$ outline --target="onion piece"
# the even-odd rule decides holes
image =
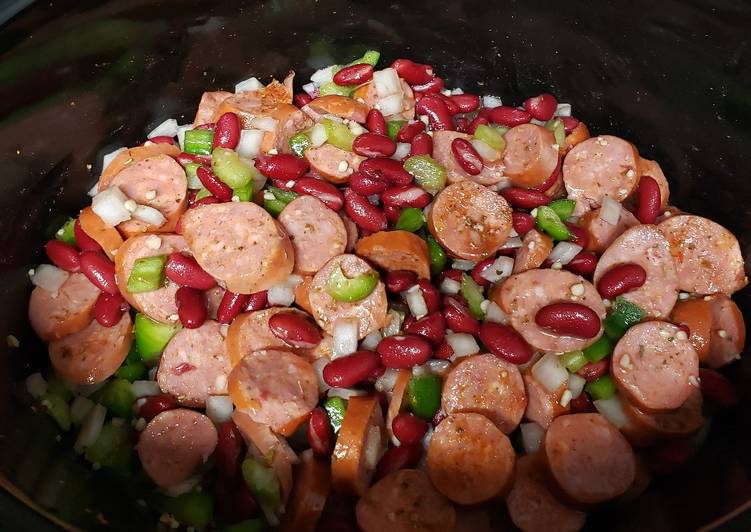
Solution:
[[[514,264],[514,259],[506,256],[499,256],[490,266],[485,268],[480,274],[481,277],[491,282],[491,283],[500,281],[505,278],[512,275]]]
[[[256,129],[264,131],[273,133],[277,130],[278,122],[276,119],[269,117],[257,117],[252,119],[250,123],[252,129]]]
[[[598,412],[617,428],[620,429],[624,427],[628,424],[628,419],[618,395],[614,395],[607,399],[594,400],[593,403]]]
[[[555,246],[548,257],[552,262],[556,262],[562,265],[566,265],[578,255],[583,249],[580,245],[565,241],[560,241]]]
[[[601,208],[598,217],[602,220],[611,225],[616,225],[620,219],[621,211],[621,204],[615,200],[607,196],[606,195],[603,199]]]
[[[459,88],[455,88],[450,90],[450,94],[453,95],[459,95],[464,94],[464,93],[463,89]]]
[[[571,104],[567,103],[559,103],[553,116],[564,117],[570,117],[572,113],[572,108]]]
[[[553,393],[557,391],[569,378],[569,373],[562,364],[558,356],[553,353],[546,353],[532,368],[532,373],[535,378],[548,392]]]
[[[401,94],[393,94],[388,96],[381,98],[376,105],[376,108],[380,110],[385,117],[394,115],[403,111],[403,98]]]
[[[127,148],[121,147],[109,153],[108,153],[103,156],[102,169],[102,173],[107,168],[115,157],[121,152]]]
[[[122,192],[118,186],[112,186],[97,193],[92,200],[92,210],[109,226],[114,227],[121,223],[130,219],[132,215],[130,211],[126,208],[126,204],[128,197]]]
[[[445,338],[447,343],[451,346],[453,353],[451,360],[481,352],[479,346],[473,336],[467,333],[452,333],[445,336]]]
[[[443,375],[450,369],[451,365],[450,361],[441,359],[430,359],[424,364],[428,369],[430,373],[441,376]]]
[[[482,106],[486,108],[492,108],[497,107],[503,105],[501,98],[497,96],[491,95],[486,95],[482,97]]]
[[[171,497],[177,497],[193,490],[199,483],[201,479],[201,475],[195,475],[183,481],[169,487],[165,488],[165,493]]]
[[[80,425],[92,409],[94,408],[95,404],[91,399],[80,395],[76,395],[71,403],[70,408],[71,420],[74,425]]]
[[[34,398],[39,398],[44,395],[47,391],[48,386],[46,381],[39,371],[28,376],[25,380],[25,384],[27,392]]]
[[[523,447],[526,454],[532,454],[538,451],[544,435],[545,431],[541,426],[533,422],[528,423],[523,423],[520,425]]]
[[[490,302],[485,310],[485,316],[484,321],[498,323],[503,324],[507,324],[509,316],[493,301]]]
[[[161,391],[159,386],[157,382],[152,380],[137,380],[132,382],[131,386],[131,390],[136,399],[143,397],[158,395]]]
[[[377,391],[384,393],[391,393],[395,384],[397,378],[399,374],[399,370],[392,368],[387,368],[383,374],[377,379],[374,386]]]
[[[323,357],[316,360],[311,364],[316,374],[318,382],[318,388],[320,393],[324,393],[331,388],[323,379],[323,368],[329,363],[329,359]]]
[[[407,143],[397,143],[396,151],[390,158],[397,160],[401,160],[409,155],[411,151],[411,144]]]
[[[397,335],[401,330],[402,325],[405,316],[404,313],[395,309],[389,309],[387,316],[389,319],[389,324],[381,329],[383,337]]]
[[[411,368],[412,375],[417,377],[425,375],[430,374],[430,370],[427,364],[423,364],[419,365],[416,365]]]
[[[280,283],[282,284],[275,285],[269,288],[267,294],[268,304],[271,306],[289,306],[294,303],[295,299],[294,288],[290,287],[287,283]]]
[[[569,379],[568,385],[568,389],[571,393],[571,398],[574,399],[580,396],[586,384],[586,380],[582,377],[576,374],[570,374]]]
[[[133,210],[132,217],[135,219],[156,227],[161,227],[166,221],[166,219],[160,211],[150,206],[144,205],[138,205],[134,212]]]
[[[375,350],[382,339],[382,335],[379,329],[368,334],[361,342],[360,347],[367,350]]]
[[[357,136],[368,132],[368,130],[361,126],[361,125],[354,121],[350,121],[348,125],[350,132]]]
[[[502,245],[500,249],[514,249],[522,247],[522,239],[518,236],[508,238],[506,242]]]
[[[355,396],[362,396],[367,395],[367,392],[364,390],[349,388],[330,388],[327,393],[328,397],[340,397],[347,400]]]
[[[235,93],[237,93],[260,90],[264,88],[264,85],[255,77],[251,77],[236,84],[235,89]]]
[[[80,454],[88,447],[92,445],[100,435],[106,417],[107,411],[105,407],[99,404],[95,404],[83,421],[81,428],[74,446],[75,451]]]
[[[475,267],[477,263],[475,262],[463,259],[456,259],[452,261],[452,268],[457,269],[463,271],[470,271]]]
[[[178,130],[178,125],[176,120],[172,118],[166,120],[154,128],[147,136],[148,139],[159,136],[176,137]]]
[[[358,320],[354,319],[339,319],[334,322],[333,329],[333,345],[331,358],[334,360],[343,356],[349,355],[357,351],[358,343]]]
[[[326,128],[323,124],[316,124],[312,129],[310,134],[311,142],[314,147],[318,147],[324,144],[328,139]]]
[[[32,284],[41,288],[52,295],[56,298],[60,288],[69,277],[69,273],[55,266],[48,264],[42,264],[35,268],[33,273],[30,277]]]
[[[410,312],[416,319],[420,319],[428,314],[428,309],[421,289],[419,285],[415,285],[401,293],[405,300],[409,308]]]
[[[471,143],[475,149],[484,161],[493,162],[501,158],[501,153],[493,148],[485,142],[479,139],[472,139]]]
[[[386,68],[382,70],[374,72],[373,77],[373,82],[375,86],[377,94],[381,99],[391,95],[399,95],[400,99],[402,95],[401,83],[398,75],[395,69],[391,68]],[[388,113],[382,112],[385,116]]]
[[[231,419],[234,408],[231,398],[227,395],[209,395],[206,401],[206,415],[217,424],[225,422]]]
[[[318,97],[320,95],[320,91],[319,90],[315,84],[311,82],[303,85],[302,88],[304,92],[314,99]]]
[[[184,125],[178,126],[177,135],[178,143],[181,150],[184,150],[184,142],[185,132],[193,129],[193,124],[188,124]]]
[[[313,73],[310,79],[313,84],[317,87],[333,80],[334,70],[338,65],[330,65],[330,66],[320,69]]]
[[[440,283],[439,289],[440,293],[444,294],[453,295],[458,294],[460,291],[461,284],[454,280],[447,277]]]
[[[243,129],[240,134],[240,139],[236,148],[236,150],[239,156],[247,158],[254,158],[260,155],[262,142],[265,134],[265,132],[258,129]]]

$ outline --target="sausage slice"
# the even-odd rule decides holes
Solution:
[[[86,328],[93,319],[94,306],[100,294],[99,290],[82,273],[72,273],[61,286],[56,296],[41,287],[35,287],[30,295],[28,314],[31,325],[37,335],[46,342],[59,339],[78,332]]]
[[[536,423],[545,429],[547,429],[556,417],[569,413],[569,407],[562,406],[560,402],[563,395],[567,388],[567,382],[560,386],[555,392],[551,393],[532,375],[531,371],[526,371],[523,375],[527,397],[527,406],[524,415],[525,419]]]
[[[503,159],[505,166],[505,175],[510,177],[512,185],[528,188],[538,187],[546,181],[554,172],[558,163],[559,150],[552,132],[545,128],[534,124],[523,124],[511,128],[504,136],[506,143]]]
[[[309,163],[312,170],[326,180],[335,184],[344,184],[348,182],[351,175],[358,170],[360,164],[365,158],[354,153],[343,150],[331,144],[326,143],[318,147],[306,149],[304,156]]]
[[[631,431],[639,435],[637,440],[632,439],[630,434],[626,431],[626,436],[633,441],[634,445],[648,445],[659,439],[679,438],[693,434],[701,428],[705,421],[702,412],[702,395],[699,389],[694,389],[684,403],[676,409],[664,412],[651,413],[643,410],[637,406],[626,401],[623,404],[624,411],[629,418]]]
[[[308,449],[299,454],[301,462],[295,473],[294,485],[288,505],[286,506],[280,530],[284,532],[314,532],[330,492],[331,486],[331,473],[328,463],[317,459],[313,454],[312,450]]]
[[[746,329],[743,316],[736,303],[724,294],[716,294],[711,296],[709,302],[712,315],[712,324],[708,355],[704,362],[711,368],[719,368],[739,358],[745,344],[746,334]]]
[[[369,109],[367,105],[345,96],[335,95],[325,95],[314,99],[300,109],[305,113],[315,122],[319,122],[327,115],[333,115],[345,120],[352,120],[359,123],[365,123]]]
[[[177,157],[181,151],[179,147],[173,144],[161,143],[146,143],[145,145],[124,149],[118,153],[106,168],[104,168],[98,182],[97,189],[101,191],[111,186],[113,178],[128,166],[137,162],[153,157],[161,155],[166,155],[172,157]]]
[[[679,325],[685,325],[689,328],[690,334],[689,339],[701,362],[705,361],[709,355],[710,347],[710,340],[712,332],[712,306],[710,302],[703,297],[699,297],[680,301],[674,306],[671,319],[672,322]],[[708,295],[708,299],[712,297]]]
[[[413,271],[421,278],[430,278],[430,267],[427,244],[424,239],[407,231],[396,230],[392,231],[381,231],[359,239],[356,245],[356,253],[360,256],[367,259],[378,267],[388,271],[397,270],[408,270]]]
[[[193,123],[194,127],[212,122],[217,110],[222,102],[234,94],[226,91],[209,91],[203,93],[200,101],[197,110]]]
[[[504,181],[508,182],[508,178],[504,174],[504,165],[502,159],[491,162],[486,160],[480,173],[473,176],[464,171],[457,161],[452,150],[452,142],[458,138],[470,141],[474,138],[470,135],[454,131],[434,131],[432,136],[433,140],[433,158],[440,164],[446,168],[448,183],[453,183],[468,179],[482,185],[488,186],[495,185]]]
[[[627,229],[640,223],[632,213],[625,209],[621,208],[618,222],[613,225],[601,219],[600,217],[601,207],[584,214],[578,221],[578,226],[583,228],[589,237],[586,250],[602,254],[613,242],[620,235]]]
[[[86,207],[80,213],[78,219],[81,228],[84,232],[98,243],[110,259],[114,261],[117,252],[123,243],[123,239],[117,229],[108,225],[97,215],[93,211],[91,207]]]
[[[550,254],[553,248],[553,240],[548,236],[534,229],[532,229],[525,234],[522,240],[522,246],[518,249],[514,260],[513,273],[519,273],[537,268],[541,266]]]

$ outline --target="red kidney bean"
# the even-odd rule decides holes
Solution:
[[[571,236],[568,241],[580,246],[585,249],[588,245],[589,241],[589,236],[586,230],[569,222],[565,222]]]
[[[511,327],[498,323],[486,321],[482,323],[479,334],[480,338],[483,343],[492,354],[513,364],[525,364],[532,358],[533,350],[521,336]]]
[[[734,388],[730,381],[720,373],[714,370],[706,368],[700,368],[700,386],[702,394],[707,400],[721,407],[726,408],[734,406],[738,403],[738,397]]]
[[[542,192],[546,192],[554,186],[560,177],[562,165],[562,159],[559,155],[556,166],[550,176],[541,184],[533,188]]]
[[[309,170],[309,165],[306,159],[299,158],[291,154],[278,154],[276,155],[269,155],[259,156],[255,162],[255,167],[264,175],[270,178],[285,181],[296,180],[301,178]]]
[[[543,307],[536,312],[535,319],[537,325],[558,334],[582,338],[594,338],[599,334],[601,327],[601,321],[598,315],[591,309],[584,305],[576,303],[555,303]]]
[[[402,209],[398,207],[390,205],[384,205],[383,210],[389,223],[396,224],[401,213]],[[360,235],[363,236],[368,236],[366,235]]]
[[[177,402],[176,398],[168,394],[160,394],[151,396],[145,398],[145,400],[138,410],[138,416],[143,418],[148,422],[150,421],[159,414],[163,412],[177,408]]]
[[[243,312],[250,312],[265,309],[268,304],[267,290],[263,290],[248,295],[247,301],[243,309]]]
[[[646,282],[646,272],[644,268],[638,264],[628,263],[618,265],[611,268],[601,277],[597,284],[597,290],[603,297],[611,299],[640,287]]]
[[[322,338],[319,328],[300,313],[286,312],[279,312],[270,317],[268,323],[269,329],[275,336],[291,346],[297,348],[312,348],[319,344]]]
[[[219,199],[213,196],[206,196],[194,202],[190,207],[191,208],[197,207],[203,205],[215,204],[222,203]],[[176,230],[176,233],[181,234],[181,229],[180,231]],[[179,219],[178,222],[179,225]]]
[[[463,133],[467,133],[468,128],[469,126],[469,122],[466,117],[462,116],[455,116],[454,119],[455,131]]]
[[[589,363],[579,369],[576,373],[588,382],[596,380],[608,373],[610,366],[610,358],[605,358],[596,362]]]
[[[203,292],[187,287],[180,287],[175,294],[175,299],[179,318],[182,325],[188,329],[194,329],[200,327],[204,323],[207,318],[207,308]]]
[[[209,155],[190,154],[182,152],[175,158],[179,163],[184,166],[191,163],[195,163],[203,165],[209,167],[211,166],[211,156]]]
[[[582,413],[592,413],[597,412],[590,398],[586,392],[582,392],[579,396],[570,400],[569,405],[571,414]]]
[[[474,318],[466,307],[458,302],[455,297],[446,297],[444,301],[443,315],[446,321],[447,327],[453,331],[459,333],[467,333],[475,336],[479,334],[480,330],[480,325],[477,319]]]
[[[416,282],[420,288],[429,313],[437,311],[440,309],[441,296],[439,290],[427,279],[420,279]]]
[[[426,338],[434,345],[440,344],[443,340],[445,336],[446,322],[442,314],[437,310],[417,320],[413,318],[409,324],[405,319],[404,328],[405,333],[414,334]]]
[[[326,411],[320,407],[316,407],[311,413],[307,426],[307,436],[308,442],[314,454],[322,458],[328,457],[332,453],[334,442],[334,433]]]
[[[364,197],[347,188],[344,194],[344,206],[347,214],[358,227],[371,232],[375,232],[387,229],[388,224],[385,213],[376,206],[372,204]]]
[[[215,279],[202,268],[193,257],[183,253],[177,252],[170,254],[165,264],[164,271],[166,277],[180,286],[188,287],[203,291],[213,288],[216,284]]]
[[[525,213],[517,212],[512,212],[512,225],[517,234],[522,235],[533,229],[535,226],[535,218],[529,214]]]
[[[401,413],[395,417],[392,423],[392,431],[394,435],[402,444],[410,445],[422,443],[421,442],[428,429],[428,424],[423,420],[410,413]]]
[[[390,66],[396,71],[400,78],[404,79],[409,85],[419,85],[427,83],[435,76],[432,67],[429,65],[416,63],[408,59],[397,59]]]
[[[452,130],[453,126],[452,116],[447,107],[445,102],[436,94],[426,94],[416,105],[416,112],[420,115],[428,116],[432,130]]]
[[[360,135],[353,140],[353,152],[359,155],[372,158],[383,157],[390,157],[396,152],[396,143],[388,136],[368,132]]]
[[[411,143],[415,136],[421,132],[425,131],[425,125],[421,120],[417,120],[412,122],[409,122],[403,126],[398,132],[396,136],[396,141],[404,143]]]
[[[349,185],[352,191],[364,196],[369,196],[375,194],[380,194],[388,188],[389,184],[386,180],[380,177],[366,176],[359,172],[355,172],[350,176]]]
[[[326,181],[311,177],[304,177],[296,181],[292,189],[299,194],[308,195],[315,197],[324,203],[328,207],[333,210],[338,212],[342,209],[344,202],[342,193],[337,187]]]
[[[563,122],[564,126],[565,133],[568,135],[579,125],[580,121],[573,117],[560,117]]]
[[[220,323],[227,324],[231,323],[236,316],[240,313],[247,303],[249,298],[248,294],[238,294],[225,290],[224,294],[217,310],[217,321]]]
[[[490,120],[490,115],[492,111],[492,106],[491,108],[483,107],[478,112],[477,117],[482,118],[486,120]],[[488,122],[487,121],[486,126]]]
[[[478,116],[473,120],[471,121],[467,127],[467,133],[473,135],[479,125],[489,125],[489,121],[486,117]]]
[[[413,180],[413,176],[405,170],[402,163],[393,159],[379,158],[371,158],[363,161],[357,170],[364,176],[376,179],[384,179],[395,185],[402,186],[410,184]]]
[[[389,474],[402,469],[415,467],[419,461],[423,451],[421,445],[415,445],[403,444],[399,446],[390,447],[381,458],[376,468],[374,476],[374,481],[381,479]]]
[[[310,103],[313,99],[311,96],[304,92],[302,93],[296,93],[293,98],[293,103],[296,107],[301,108]]]
[[[147,141],[156,144],[170,144],[175,145],[173,137],[163,135],[161,136],[157,136],[149,138]]]
[[[215,454],[217,469],[219,477],[227,484],[232,484],[241,479],[241,465],[245,455],[246,446],[242,434],[232,420],[228,420],[220,425],[217,432],[218,436]]]
[[[385,280],[385,284],[388,291],[394,293],[400,293],[412,287],[417,281],[417,276],[415,272],[407,270],[394,270],[388,272]]]
[[[85,251],[81,253],[80,260],[81,270],[92,283],[103,292],[114,295],[119,293],[118,287],[116,281],[115,268],[113,263],[101,252]]]
[[[363,84],[372,79],[374,71],[374,69],[372,65],[365,63],[361,63],[342,68],[333,77],[334,83],[341,86],[354,86]]]
[[[478,95],[470,94],[458,94],[449,96],[451,100],[458,108],[461,113],[470,113],[476,111],[480,105],[480,98]]]
[[[640,177],[637,193],[637,203],[636,218],[643,224],[654,224],[660,213],[661,207],[661,191],[655,179],[650,176],[645,175]]]
[[[383,135],[387,135],[387,125],[382,113],[377,109],[371,109],[368,113],[366,120],[366,128],[372,133]]]
[[[122,296],[118,294],[101,293],[97,299],[94,308],[94,316],[97,322],[104,327],[112,327],[119,323],[124,312],[128,310],[129,306]]]
[[[455,269],[447,269],[440,273],[438,277],[438,285],[445,279],[450,279],[459,283],[461,283],[462,279],[463,272],[459,270]]]
[[[584,277],[588,277],[594,273],[597,263],[597,258],[594,253],[586,251],[581,251],[566,265],[563,267],[567,270]]]
[[[381,195],[382,204],[402,208],[409,207],[422,208],[426,206],[431,202],[432,198],[425,190],[418,186],[414,185],[407,185],[388,188]]]
[[[76,220],[74,227],[74,237],[78,248],[82,251],[101,251],[102,249],[98,242],[88,235],[82,228],[79,220]]]
[[[217,121],[212,145],[212,149],[221,148],[235,149],[239,142],[240,138],[241,126],[238,116],[232,112],[226,112],[221,115]]]
[[[81,267],[79,253],[74,246],[58,240],[51,240],[46,243],[45,248],[46,253],[52,263],[59,268],[71,272],[79,272]]]
[[[558,103],[556,98],[552,95],[548,93],[544,93],[534,97],[528,98],[524,103],[524,107],[529,114],[534,118],[541,121],[547,121],[552,118],[557,108]]]
[[[469,175],[477,175],[483,170],[483,160],[470,142],[462,138],[455,138],[451,144],[451,148],[454,158],[461,168]]]
[[[502,189],[499,193],[509,202],[512,207],[527,209],[533,209],[540,206],[547,205],[552,199],[545,194],[537,190],[517,187],[510,187]]]
[[[410,156],[419,155],[432,155],[433,151],[433,141],[431,136],[426,133],[418,133],[413,139],[411,143]]]
[[[433,93],[440,93],[444,89],[445,85],[444,80],[437,76],[436,76],[426,83],[419,85],[412,86],[416,98],[417,100],[418,93],[426,94]]]
[[[416,335],[408,335],[404,336],[389,336],[381,340],[377,347],[377,351],[380,356],[382,364],[388,368],[410,368],[416,365],[422,364],[431,358],[432,352],[431,344],[425,339]]]
[[[435,348],[433,357],[437,359],[448,360],[454,353],[452,347],[444,340]]]
[[[222,181],[206,167],[201,166],[196,169],[196,174],[202,185],[215,197],[222,202],[227,202],[231,201],[233,194],[232,189]]]
[[[508,127],[512,127],[523,124],[529,123],[532,117],[527,111],[512,107],[503,105],[492,108],[488,114],[488,119],[492,122]]]
[[[486,269],[492,265],[495,259],[494,257],[490,257],[478,263],[477,263],[470,273],[472,278],[478,285],[482,286],[486,286],[490,285],[490,281],[481,276],[481,275]]]
[[[453,116],[459,114],[460,110],[456,103],[447,96],[442,93],[436,93],[434,96],[441,99],[444,103],[449,113]]]
[[[347,388],[351,387],[369,378],[381,365],[381,360],[377,352],[366,350],[361,350],[349,355],[337,358],[328,363],[323,369],[323,381],[331,387]]]

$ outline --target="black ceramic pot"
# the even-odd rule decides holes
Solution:
[[[118,146],[138,144],[152,127],[170,116],[189,123],[203,89],[232,88],[235,82],[253,75],[263,78],[283,76],[291,65],[303,80],[323,64],[346,61],[368,48],[380,48],[386,63],[401,55],[432,64],[448,83],[478,92],[498,94],[511,103],[545,90],[559,95],[594,132],[608,132],[632,140],[646,158],[659,160],[670,182],[672,201],[683,209],[715,219],[738,235],[747,261],[751,234],[751,11],[748,2],[727,0],[592,2],[387,1],[273,0],[263,3],[152,0],[36,2],[0,27],[0,336],[15,335],[21,344],[19,348],[0,347],[0,479],[8,491],[0,490],[0,528],[4,530],[54,530],[42,512],[84,529],[152,530],[154,521],[137,502],[145,494],[87,466],[70,451],[69,441],[57,442],[50,420],[18,402],[22,377],[45,364],[46,351],[26,324],[26,305],[30,288],[25,272],[42,258],[41,247],[62,216],[75,214],[86,202],[85,192],[96,179],[103,154]],[[746,358],[727,370],[741,394],[740,406],[714,416],[709,438],[693,465],[676,474],[656,479],[646,494],[630,504],[601,509],[590,517],[587,528],[615,530],[682,530],[713,526],[748,531],[751,494],[751,385],[751,366]],[[745,313],[751,308],[748,289],[736,295]]]

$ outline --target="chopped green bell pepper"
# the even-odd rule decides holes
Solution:
[[[358,64],[369,64],[374,67],[375,67],[378,62],[380,58],[380,52],[375,50],[367,50],[362,57],[355,60],[344,66],[352,66]]]
[[[164,254],[158,256],[142,257],[135,260],[127,282],[127,290],[131,293],[138,293],[154,291],[164,286],[165,281],[164,268],[166,257]]]
[[[70,407],[64,398],[54,393],[48,392],[42,396],[41,401],[42,406],[44,406],[48,413],[55,421],[61,430],[68,431],[71,426],[71,422]]]
[[[414,376],[410,379],[407,388],[407,401],[412,412],[417,416],[425,420],[431,420],[440,407],[442,381],[440,377],[430,374]]]
[[[566,368],[569,372],[574,373],[578,371],[588,363],[588,360],[585,356],[583,352],[580,350],[565,353],[560,357],[561,362]]]
[[[99,435],[94,443],[86,449],[85,458],[92,464],[96,463],[103,467],[121,472],[125,472],[129,470],[132,463],[133,451],[133,446],[130,437],[130,430],[128,425],[124,423],[117,425],[109,421],[103,425]]]
[[[402,210],[395,225],[395,229],[408,231],[413,233],[421,229],[426,222],[425,216],[422,210],[418,208],[410,207]]]
[[[170,324],[166,324],[158,322],[141,313],[137,313],[134,322],[134,335],[136,348],[140,354],[142,359],[147,365],[152,364],[158,360],[163,350],[171,339],[181,328],[180,323]]]
[[[583,350],[583,354],[588,361],[593,363],[601,360],[607,356],[610,355],[613,349],[613,345],[610,339],[605,335],[603,335],[591,345],[587,347]]]
[[[554,134],[555,142],[559,146],[565,146],[565,137],[566,137],[564,124],[561,118],[556,117],[548,121],[544,126]]]
[[[131,384],[128,380],[122,379],[113,379],[106,384],[91,395],[91,399],[105,407],[114,416],[129,420],[132,416],[132,410],[135,399],[132,391]]]
[[[446,267],[448,259],[445,251],[432,235],[427,235],[426,240],[428,245],[430,268],[431,273],[435,275],[443,271]]]
[[[242,462],[242,472],[244,480],[254,497],[259,503],[276,512],[281,506],[281,500],[280,485],[274,470],[251,458],[248,458]]]
[[[607,399],[611,397],[615,394],[616,390],[615,384],[610,375],[603,375],[603,376],[593,381],[589,382],[585,385],[585,389],[594,400],[598,400]]]
[[[561,220],[565,222],[573,213],[575,206],[575,201],[568,199],[558,199],[551,202],[548,206],[550,208],[556,213]]]
[[[329,118],[325,118],[322,122],[327,134],[328,142],[334,146],[348,152],[352,152],[352,145],[356,135],[343,123],[335,121]]]
[[[209,155],[211,154],[214,135],[214,132],[210,130],[187,130],[185,133],[183,151],[190,154]]]
[[[294,154],[298,157],[303,157],[305,151],[312,146],[312,142],[308,134],[304,132],[300,132],[290,137],[288,144],[290,148]]]
[[[546,233],[552,238],[557,241],[562,241],[567,240],[571,237],[571,233],[553,209],[547,206],[541,206],[536,208],[536,227],[540,230]]]
[[[616,340],[620,338],[630,327],[640,322],[646,315],[644,310],[620,296],[618,296],[612,306],[610,315],[607,316],[603,323],[604,331],[611,339]]]
[[[71,385],[67,384],[61,380],[54,374],[47,379],[47,393],[56,395],[62,398],[65,402],[69,402],[73,398],[74,394],[73,390],[71,389]]]
[[[206,491],[193,491],[174,497],[164,497],[160,505],[161,510],[166,513],[173,515],[175,519],[184,525],[200,529],[207,527],[211,522],[213,518],[213,510],[214,502],[212,496]]]
[[[349,97],[355,89],[354,87],[336,85],[332,80],[321,85],[319,89],[320,96],[335,95]]]
[[[347,401],[340,397],[328,397],[325,401],[323,406],[328,415],[329,420],[336,435],[339,431],[347,408]]]
[[[75,219],[69,218],[55,233],[55,238],[63,242],[71,245],[76,246],[77,244],[75,240],[74,233]]]
[[[481,307],[481,303],[485,300],[483,290],[468,274],[463,274],[460,286],[460,293],[467,301],[469,310],[473,317],[479,320],[483,319],[485,315]]]
[[[233,189],[233,195],[238,197],[239,201],[251,201],[254,195],[254,184],[251,180],[251,182],[244,186],[245,187],[237,188]]]
[[[474,134],[474,138],[482,141],[492,148],[500,152],[503,152],[505,148],[505,140],[503,134],[496,129],[490,126],[482,124],[479,124],[475,130]]]
[[[253,180],[254,168],[250,162],[244,160],[233,150],[226,148],[216,148],[213,152],[211,166],[212,171],[220,180],[233,189],[244,187]]]
[[[392,140],[396,141],[397,134],[401,129],[408,121],[402,120],[387,121],[387,134]]]
[[[434,195],[444,189],[446,185],[447,173],[446,169],[434,159],[427,155],[415,155],[407,159],[404,164],[404,169],[414,176],[416,183],[425,190]]]
[[[277,217],[286,206],[299,195],[295,192],[281,189],[271,186],[267,186],[264,192],[264,207],[272,216]]]
[[[337,266],[330,276],[327,288],[327,293],[337,301],[350,302],[358,301],[370,295],[376,287],[380,277],[376,271],[372,271],[349,278],[345,276],[340,266]]]

